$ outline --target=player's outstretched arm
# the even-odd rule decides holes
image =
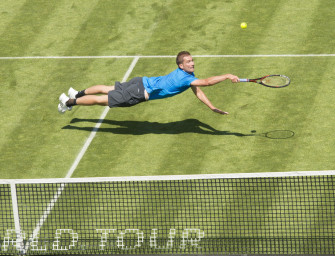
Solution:
[[[217,107],[214,107],[202,90],[197,86],[193,86],[193,84],[191,87],[194,93],[200,101],[201,101],[206,105],[214,112],[224,115],[229,113],[216,108]]]
[[[211,86],[221,82],[225,80],[229,79],[234,83],[235,83],[239,82],[239,78],[237,76],[230,74],[224,74],[226,75],[215,76],[204,79],[198,79],[192,82],[191,85],[194,86]]]

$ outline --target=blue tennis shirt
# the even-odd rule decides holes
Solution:
[[[143,77],[143,84],[146,90],[150,95],[149,100],[160,99],[170,97],[183,92],[188,89],[193,81],[197,80],[193,73],[190,74],[179,68],[178,68],[167,75],[156,77]]]

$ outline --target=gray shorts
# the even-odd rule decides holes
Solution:
[[[143,84],[142,77],[136,77],[127,82],[122,83],[118,82],[115,82],[115,90],[112,90],[108,92],[108,105],[110,108],[115,107],[130,107],[146,100],[145,97],[145,89]]]

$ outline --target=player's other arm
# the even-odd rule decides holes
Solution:
[[[230,114],[227,112],[225,112],[219,109],[218,109],[212,105],[212,104],[202,90],[197,86],[191,85],[191,87],[193,91],[197,98],[210,108],[212,111],[223,115],[226,114]]]
[[[204,79],[198,79],[192,82],[191,85],[194,86],[200,87],[203,86],[211,86],[221,82],[225,80],[229,79],[234,83],[235,83],[239,82],[239,78],[237,76],[230,74],[224,74],[226,75],[215,76]]]

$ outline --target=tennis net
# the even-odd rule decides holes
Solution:
[[[324,172],[234,174],[220,175],[206,175],[138,177],[25,180],[0,180],[0,255],[54,255],[77,254],[84,255],[137,254],[158,255],[156,254],[219,255],[266,255],[270,254],[297,255],[335,255],[335,171],[325,171]]]

